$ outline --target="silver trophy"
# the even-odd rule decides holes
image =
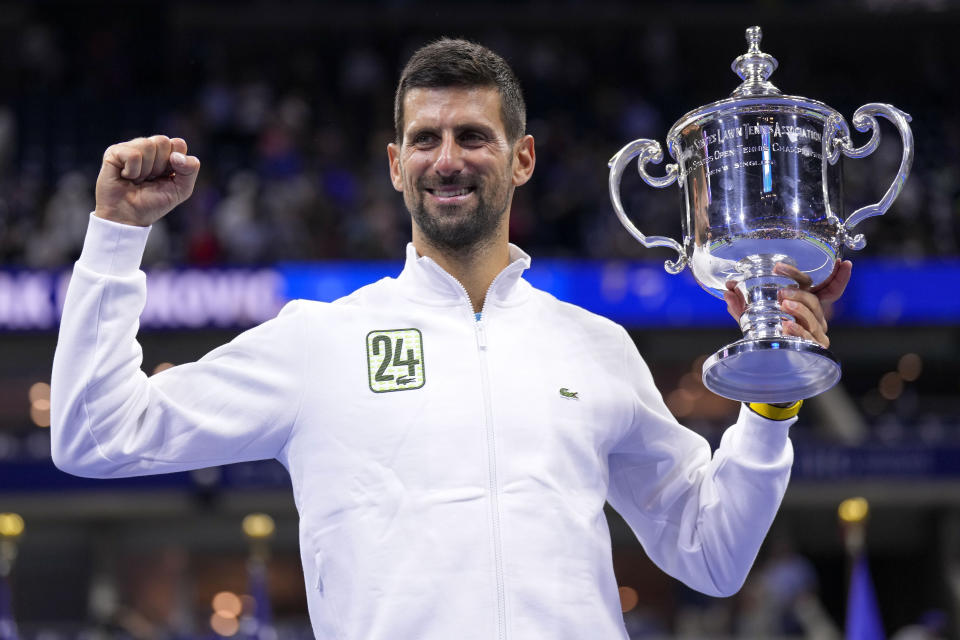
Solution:
[[[851,230],[864,219],[885,213],[902,189],[913,160],[913,141],[909,115],[889,104],[871,103],[858,108],[851,122],[859,132],[873,131],[870,140],[856,148],[844,117],[826,104],[804,97],[783,95],[768,79],[778,65],[776,58],[760,51],[761,29],[755,26],[747,29],[748,52],[735,59],[731,67],[743,81],[730,97],[695,109],[678,120],[667,134],[667,148],[675,163],[666,165],[662,178],[648,174],[647,163],[661,163],[663,156],[659,142],[642,138],[625,145],[610,161],[609,191],[616,214],[630,233],[646,247],[670,247],[679,255],[664,264],[668,273],[679,273],[688,263],[699,285],[721,299],[728,281],[736,281],[748,304],[740,322],[744,337],[716,352],[703,363],[703,384],[717,395],[745,402],[787,402],[814,396],[832,387],[840,378],[840,363],[828,350],[813,342],[783,334],[781,320],[793,318],[778,305],[778,290],[798,283],[773,271],[778,262],[789,263],[810,276],[815,287],[827,280],[844,246],[855,251],[866,245],[863,236]],[[898,173],[880,202],[859,208],[843,220],[840,155],[860,159],[877,149],[880,137],[876,115],[890,120],[899,132],[904,147]],[[620,199],[621,173],[637,157],[639,174],[648,185],[661,188],[678,183],[685,206],[683,245],[668,237],[644,235],[627,217]]]

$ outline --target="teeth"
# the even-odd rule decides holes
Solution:
[[[468,188],[460,188],[462,189],[453,190],[437,189],[436,194],[441,197],[454,197],[462,195],[465,195],[470,192]]]

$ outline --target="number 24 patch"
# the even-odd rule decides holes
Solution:
[[[368,376],[370,389],[376,393],[418,389],[425,385],[425,377],[422,336],[421,332],[415,328],[391,330],[377,330],[369,332],[366,340],[368,364]]]

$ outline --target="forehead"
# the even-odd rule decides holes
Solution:
[[[457,127],[470,124],[482,124],[493,128],[502,134],[504,130],[501,111],[501,99],[497,87],[454,87],[452,88],[412,88],[406,93],[403,104],[404,114],[405,132],[427,127],[436,128]]]

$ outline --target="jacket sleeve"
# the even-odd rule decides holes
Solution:
[[[61,470],[87,477],[120,477],[170,472],[235,462],[277,457],[284,445],[298,413],[303,387],[303,349],[296,348],[304,333],[304,315],[298,302],[287,305],[279,316],[243,334],[194,363],[180,365],[148,378],[141,369],[142,351],[136,340],[140,314],[146,302],[146,275],[138,268],[149,229],[113,223],[91,216],[83,251],[75,266],[65,300],[51,382],[51,432],[53,461]]]
[[[742,405],[738,421],[726,430],[714,455],[704,438],[680,425],[670,413],[656,389],[649,369],[624,331],[628,379],[632,385],[634,416],[627,435],[614,447],[609,458],[609,504],[623,516],[651,558],[661,569],[697,590],[716,597],[735,594],[743,584],[778,509],[787,486],[794,454],[787,431],[796,418],[780,421],[765,419]]]

